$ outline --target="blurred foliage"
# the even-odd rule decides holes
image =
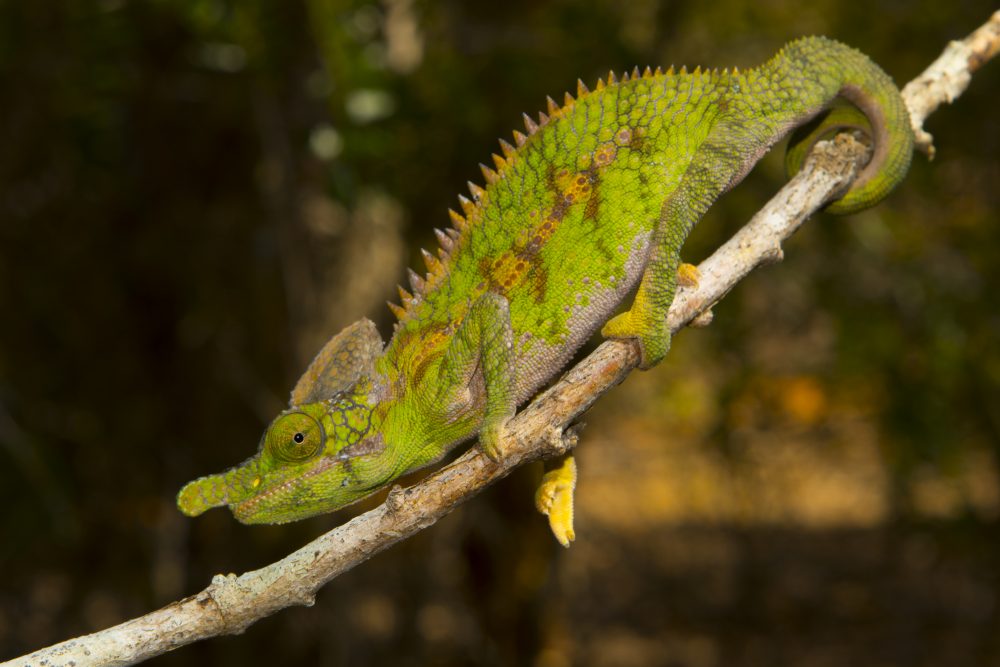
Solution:
[[[666,2],[538,2],[91,0],[61,3],[0,0],[0,494],[1,500],[0,659],[115,623],[202,588],[214,574],[267,564],[357,510],[286,526],[245,528],[222,511],[187,521],[172,506],[182,483],[245,459],[311,353],[338,327],[365,314],[391,328],[382,302],[446,219],[445,210],[521,116],[583,80],[639,64],[754,65],[794,36],[816,32],[851,42],[904,82],[993,11],[988,2]],[[1000,325],[995,290],[1000,289],[1000,127],[995,118],[1000,69],[994,62],[977,74],[967,95],[930,118],[939,154],[932,164],[918,155],[906,184],[881,207],[844,220],[820,216],[788,244],[786,262],[753,275],[719,305],[711,328],[681,334],[665,366],[633,377],[599,404],[582,435],[577,544],[564,554],[530,506],[537,469],[517,474],[425,532],[331,583],[313,608],[285,611],[236,638],[209,641],[158,659],[159,664],[534,664],[538,665],[989,664],[999,663]],[[687,259],[696,261],[750,216],[783,181],[779,159],[768,158],[747,181],[717,204],[688,244]]]

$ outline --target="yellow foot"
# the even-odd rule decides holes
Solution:
[[[573,457],[568,455],[553,463],[547,463],[547,469],[536,492],[535,505],[539,512],[548,516],[550,528],[558,542],[564,547],[569,547],[575,536],[573,525],[573,499],[576,481],[576,465]]]
[[[687,288],[696,288],[700,281],[701,275],[696,265],[686,263],[682,263],[678,268],[677,274],[678,278],[678,285]]]
[[[639,344],[641,358],[639,368],[643,370],[648,370],[660,362],[669,350],[670,342],[670,331],[659,322],[654,322],[648,318],[644,320],[642,314],[642,307],[637,298],[636,302],[629,311],[618,314],[606,323],[600,332],[605,338],[636,339]]]

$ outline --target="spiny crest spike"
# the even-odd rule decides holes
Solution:
[[[404,308],[409,306],[413,301],[414,297],[401,286],[397,284],[397,289],[402,303]]]
[[[644,69],[642,74],[643,78],[650,78],[654,75],[651,69],[648,65]]]
[[[577,97],[582,97],[590,92],[586,85],[585,85],[581,79],[578,79],[577,86]]]
[[[442,250],[450,253],[454,245],[452,239],[442,230],[436,228],[433,230]]]
[[[506,166],[506,162],[503,158],[498,155],[494,153],[491,156],[498,171],[502,170]]]
[[[700,76],[702,72],[701,73],[701,68],[700,66],[696,66],[692,73],[693,76]]]
[[[485,190],[471,181],[468,181],[467,184],[470,192],[476,201],[481,201],[485,196]]]
[[[564,106],[568,108],[574,104],[575,100],[569,92],[564,92]]]
[[[516,130],[512,133],[515,140],[515,143],[517,147],[523,146],[527,138],[524,134]]]
[[[425,286],[425,280],[411,268],[407,268],[407,274],[408,280],[415,294],[422,294]]]
[[[734,66],[732,69],[732,75],[734,76],[738,76],[739,74],[738,67]]]
[[[595,92],[597,92],[601,91],[606,87],[603,79],[598,79],[598,80],[595,87]]]
[[[479,166],[484,177],[485,183],[490,184],[495,183],[499,177],[496,171],[495,171],[484,164],[480,162]]]
[[[547,107],[547,111],[550,116],[554,115],[558,112],[559,108],[558,106],[551,96],[547,96],[546,99]]]
[[[662,76],[664,73],[661,66],[657,66],[654,71],[654,76]]]
[[[538,126],[528,114],[524,113],[522,115],[524,124],[527,131],[529,135],[533,134],[538,131]]]
[[[499,141],[501,148],[505,158],[510,158],[516,151],[515,147],[508,142],[501,138]]]
[[[640,71],[637,65],[633,68],[631,75],[631,77],[633,80],[641,77]]]
[[[681,76],[686,76],[687,74],[687,70],[686,65],[682,66],[679,72],[680,77]]]
[[[674,76],[675,74],[675,69],[673,65],[671,65],[668,70],[666,74],[669,76]]]
[[[543,112],[539,112],[538,116],[540,117],[538,122],[539,126],[543,126],[547,124],[549,120],[549,116]]]
[[[452,224],[457,230],[462,231],[467,227],[467,223],[465,218],[461,215],[452,209],[448,209],[449,216]]]
[[[406,310],[402,307],[390,301],[387,301],[387,305],[396,318],[401,321],[406,314]]]
[[[613,70],[609,70],[607,81],[607,85],[613,85],[618,83],[616,76]]]
[[[452,240],[457,242],[460,238],[460,232],[453,228],[446,228],[445,231]]]
[[[625,83],[629,81],[630,77],[629,73],[626,71],[625,73],[624,71],[620,80],[621,83]]]
[[[441,261],[425,249],[421,249],[421,253],[430,275],[436,275],[441,269]]]
[[[459,193],[458,198],[461,206],[463,210],[467,216],[471,214],[475,209],[475,204],[470,200]]]

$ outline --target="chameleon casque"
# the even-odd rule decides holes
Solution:
[[[893,189],[908,170],[913,142],[906,109],[892,80],[862,53],[824,37],[795,40],[760,68],[743,71],[634,71],[617,79],[613,73],[590,91],[580,82],[576,98],[567,93],[561,106],[551,99],[536,121],[525,115],[526,134],[514,131],[514,146],[501,140],[502,156],[493,155],[496,170],[482,166],[486,187],[469,184],[472,198],[459,197],[464,216],[451,211],[452,228],[439,233],[439,257],[424,252],[429,272],[423,278],[410,270],[411,294],[401,288],[402,306],[391,306],[399,321],[386,347],[371,322],[363,318],[336,335],[320,351],[291,394],[290,408],[275,418],[262,437],[258,453],[232,470],[192,481],[178,494],[178,508],[192,517],[214,506],[228,505],[237,519],[247,524],[288,522],[335,510],[371,494],[406,473],[435,462],[461,442],[479,433],[480,448],[491,458],[499,458],[505,425],[519,405],[552,378],[599,327],[605,336],[638,341],[643,368],[653,367],[666,355],[670,340],[666,316],[675,292],[681,247],[690,230],[718,195],[736,185],[771,146],[796,127],[787,158],[790,173],[798,169],[809,145],[841,128],[862,129],[874,143],[873,156],[848,192],[827,209],[844,214],[873,206]],[[538,500],[563,545],[572,540],[572,490],[575,468],[571,459],[547,473]],[[637,287],[630,309],[614,313]]]

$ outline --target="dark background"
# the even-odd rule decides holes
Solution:
[[[385,300],[447,220],[446,210],[525,112],[544,108],[544,97],[637,65],[753,66],[801,34],[825,34],[857,46],[904,83],[996,9],[984,1],[757,2],[429,2],[96,0],[28,2],[0,2],[0,659],[114,624],[201,589],[217,572],[239,572],[272,562],[358,510],[279,527],[243,527],[221,510],[190,521],[174,510],[173,497],[184,483],[247,458],[313,352],[338,328],[366,314],[391,332]],[[255,625],[242,637],[210,640],[158,659],[156,664],[643,665],[1000,665],[1000,336],[999,125],[996,120],[1000,65],[985,66],[962,98],[929,119],[939,154],[933,163],[918,155],[906,183],[880,207],[846,219],[819,215],[786,246],[787,261],[752,275],[719,306],[711,328],[681,333],[666,364],[631,378],[589,414],[582,439],[577,544],[563,552],[531,507],[537,468],[519,472],[428,530],[331,583],[311,609],[291,609]],[[784,180],[774,155],[714,208],[686,248],[686,259],[696,262],[751,215]]]

